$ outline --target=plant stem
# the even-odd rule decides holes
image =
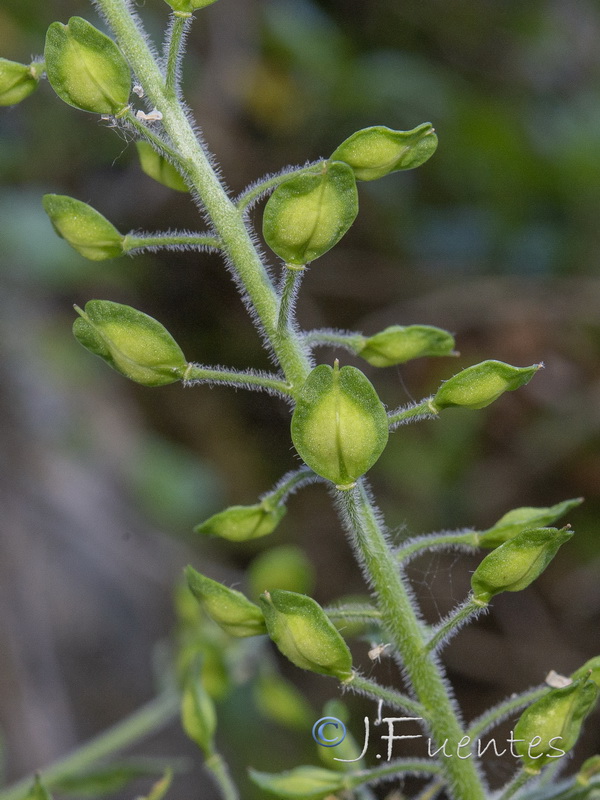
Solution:
[[[173,13],[168,36],[168,48],[166,62],[166,68],[165,87],[167,95],[173,99],[177,98],[179,88],[178,84],[178,80],[184,35],[191,19],[191,15],[185,16]]]
[[[342,347],[350,352],[356,354],[361,345],[366,341],[366,337],[360,334],[354,333],[347,333],[343,331],[339,331],[323,329],[318,329],[307,332],[304,336],[305,342],[312,347],[321,346],[336,345]]]
[[[467,731],[472,740],[475,740],[508,717],[508,715],[529,705],[540,698],[549,691],[549,687],[544,684],[515,696],[510,697],[485,712],[471,723]]]
[[[47,767],[40,770],[38,774],[48,790],[64,778],[83,771],[99,761],[115,753],[153,733],[176,718],[179,711],[180,698],[174,693],[166,693],[152,701],[125,719],[82,746],[64,758]],[[35,776],[31,775],[24,778],[0,792],[0,800],[21,800],[27,793],[33,784]]]
[[[322,480],[309,467],[304,466],[296,470],[286,473],[273,489],[260,498],[262,503],[273,509],[287,498],[291,494],[306,484]]]
[[[426,721],[436,748],[441,747],[446,739],[454,750],[465,735],[453,697],[438,662],[426,651],[424,630],[394,561],[379,514],[372,502],[362,478],[352,490],[340,491],[338,495],[352,543],[361,563],[367,581],[374,587],[386,629],[403,660],[405,669],[416,696],[423,708]],[[456,800],[485,800],[486,794],[482,779],[473,760],[450,757],[441,760],[441,767]]]
[[[344,781],[349,789],[355,788],[362,785],[383,779],[387,777],[392,777],[398,774],[418,776],[438,773],[440,770],[439,764],[433,760],[417,759],[396,759],[382,766],[347,775]]]
[[[181,158],[180,154],[167,144],[162,137],[158,135],[147,125],[140,120],[129,110],[123,118],[141,137],[150,143],[160,155],[167,156],[185,178],[184,163]]]
[[[416,800],[433,800],[440,791],[444,788],[445,784],[445,779],[435,779],[429,783],[415,799]]]
[[[438,416],[438,412],[431,404],[431,396],[415,404],[404,408],[400,408],[388,414],[388,418],[390,429],[394,429],[404,422],[411,421],[415,421],[419,419],[433,419]]]
[[[421,704],[401,693],[393,689],[381,686],[374,681],[363,677],[355,673],[353,679],[346,684],[349,689],[361,694],[363,694],[378,700],[382,700],[389,706],[395,707],[414,715],[419,718],[424,718],[425,710]]]
[[[210,771],[219,787],[224,800],[239,800],[239,793],[231,778],[227,765],[222,756],[217,752],[213,752],[205,761],[205,767]]]
[[[138,250],[151,248],[186,247],[194,247],[203,248],[220,249],[222,244],[219,238],[209,235],[183,234],[157,234],[145,236],[139,236],[131,234],[126,235],[123,244],[123,249],[124,253],[130,253]]]
[[[457,545],[471,549],[477,547],[479,534],[474,531],[463,531],[458,532],[434,534],[422,536],[409,540],[406,544],[396,550],[395,554],[396,562],[403,565],[407,563],[410,559],[428,550],[439,548],[450,548]]]
[[[499,798],[499,800],[509,800],[528,782],[533,778],[538,776],[536,774],[532,774],[523,770],[511,781]]]
[[[369,619],[381,621],[381,612],[372,606],[368,605],[361,605],[357,604],[355,605],[329,606],[324,608],[325,613],[334,621],[354,620],[363,621]]]
[[[208,368],[191,362],[185,371],[184,380],[186,384],[206,383],[223,384],[236,386],[249,389],[264,390],[288,397],[292,394],[290,385],[276,376],[252,372],[240,372],[232,370]]]
[[[161,71],[153,56],[136,15],[126,0],[97,0],[97,5],[107,19],[147,96],[162,115],[162,125],[185,167],[186,179],[201,202],[222,239],[229,266],[251,312],[253,319],[280,363],[287,380],[296,388],[304,382],[311,368],[310,357],[299,337],[292,330],[281,336],[277,336],[278,300],[275,289],[247,228],[242,215],[228,196],[210,162],[210,158],[203,148],[182,105],[168,94]]]
[[[464,623],[468,618],[480,614],[485,610],[481,605],[474,603],[470,597],[465,602],[456,609],[444,620],[436,627],[431,638],[427,641],[426,646],[428,651],[434,652],[442,642],[448,638],[452,632],[456,632]]]
[[[294,307],[299,287],[304,273],[303,269],[292,268],[286,265],[280,295],[279,309],[277,323],[277,336],[285,336],[289,331],[293,324],[293,315]]]
[[[287,170],[257,183],[251,186],[247,189],[237,198],[236,203],[237,208],[241,212],[245,211],[266,192],[270,189],[275,188],[292,177],[306,173],[317,173],[321,171],[322,162],[321,161],[293,170]]]

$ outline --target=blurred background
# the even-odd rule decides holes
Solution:
[[[184,70],[184,92],[233,194],[268,172],[327,156],[354,130],[377,123],[404,130],[430,120],[439,134],[439,150],[418,170],[359,185],[361,213],[343,242],[308,270],[298,307],[302,327],[337,327],[372,334],[391,324],[434,324],[455,333],[460,358],[423,360],[382,371],[362,365],[390,408],[424,397],[459,369],[490,357],[521,366],[543,361],[547,367],[526,387],[479,412],[447,411],[440,420],[398,429],[371,477],[389,524],[398,535],[464,527],[486,528],[512,507],[548,505],[582,495],[586,502],[568,517],[577,534],[533,588],[497,598],[492,614],[464,631],[446,651],[446,662],[468,719],[508,694],[541,682],[550,668],[568,674],[599,651],[600,585],[600,6],[591,0],[454,0],[272,0],[221,0],[196,16]],[[186,562],[215,578],[237,585],[250,562],[274,545],[298,545],[315,566],[314,597],[322,603],[365,590],[323,488],[312,487],[290,500],[288,515],[274,536],[241,546],[195,538],[191,527],[226,505],[252,503],[298,461],[289,442],[289,414],[285,405],[265,395],[207,387],[149,389],[129,383],[85,352],[71,336],[72,306],[96,297],[127,303],[159,319],[172,332],[190,360],[235,367],[271,368],[218,256],[168,253],[96,263],[86,261],[55,236],[39,202],[45,192],[73,195],[104,213],[120,230],[198,229],[201,224],[192,201],[153,182],[138,167],[135,144],[94,117],[62,104],[45,81],[22,105],[0,111],[0,638],[0,715],[7,782],[56,759],[140,706],[155,693],[176,627],[172,590]],[[288,668],[266,651],[262,656],[303,687],[312,707],[295,733],[263,713],[243,675],[218,695],[224,721],[218,738],[244,788],[244,800],[262,796],[246,782],[246,764],[269,772],[317,761],[309,723],[338,692],[335,683]],[[24,62],[41,53],[47,24],[77,14],[101,24],[84,0],[3,0],[0,9],[2,56]],[[477,558],[441,554],[416,560],[410,575],[430,620],[463,599]],[[170,797],[214,797],[198,756],[175,725],[136,751],[191,757],[192,771],[177,779]],[[135,3],[155,41],[160,44],[169,13],[162,0]],[[366,640],[356,644],[356,660],[388,684],[400,680],[391,660],[371,668]],[[599,750],[598,715],[590,722],[575,763]],[[373,705],[346,698],[357,739]],[[515,763],[497,758],[488,763],[491,782],[506,780]]]

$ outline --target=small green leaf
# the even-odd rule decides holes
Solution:
[[[277,796],[281,800],[321,800],[331,794],[344,788],[343,776],[339,772],[311,766],[301,766],[289,771],[275,774],[271,773],[265,773],[250,769],[249,773],[252,780],[262,789]]]
[[[327,365],[320,365],[312,370],[300,392],[292,418],[291,433],[294,446],[307,465],[319,475],[330,480],[340,488],[347,489],[376,462],[386,446],[390,434],[386,411],[371,383],[361,371],[349,365],[340,369],[337,360],[333,369]]]
[[[494,548],[512,538],[517,534],[527,529],[549,526],[583,502],[583,498],[574,498],[549,507],[524,507],[511,510],[504,515],[490,528],[478,534],[478,542],[481,547]]]
[[[56,22],[51,24],[46,35],[45,57],[47,76],[54,90],[63,101],[79,109],[100,114],[117,115],[123,113],[127,106],[131,89],[131,73],[127,61],[115,42],[84,19],[72,16],[67,25]]]
[[[348,681],[352,675],[352,656],[344,640],[318,603],[308,596],[283,590],[274,589],[270,592],[264,592],[260,599],[268,633],[278,648],[290,661],[300,668],[335,677],[343,681]]]
[[[444,382],[432,400],[432,406],[437,410],[449,407],[463,407],[473,409],[480,409],[490,404],[500,397],[505,391],[512,391],[528,383],[540,368],[540,364],[520,368],[498,361],[490,360],[467,368],[461,372]]]
[[[358,197],[355,179],[352,171],[345,163],[324,161],[317,172],[310,172],[295,176],[284,182],[274,191],[265,207],[263,222],[263,235],[269,247],[288,264],[295,266],[303,266],[321,256],[334,246],[349,229],[358,213]]]
[[[182,380],[187,364],[181,350],[173,338],[160,323],[151,317],[131,307],[109,301],[93,300],[87,303],[84,311],[74,306],[81,318],[74,321],[73,334],[83,346],[106,361],[111,367],[132,380],[147,386],[159,386]]]
[[[187,15],[192,13],[193,11],[201,9],[214,3],[217,0],[164,0],[176,13],[180,13],[182,15]]]
[[[286,506],[281,504],[272,509],[261,503],[248,506],[232,506],[212,516],[194,528],[195,533],[217,536],[232,541],[246,541],[264,536],[273,532],[287,511]]]
[[[496,594],[507,591],[519,591],[530,585],[546,568],[558,551],[561,545],[572,537],[573,532],[565,529],[547,528],[540,528],[523,531],[499,546],[485,557],[472,575],[471,584],[475,601],[484,605]]]
[[[375,367],[385,367],[403,363],[413,359],[428,356],[445,356],[453,354],[455,343],[454,338],[448,332],[432,326],[420,325],[405,326],[394,325],[372,336],[365,339],[357,349],[357,354]]]
[[[189,565],[185,571],[188,586],[209,616],[224,630],[232,636],[243,637],[265,634],[266,630],[265,621],[260,608],[245,597],[241,592],[227,587],[218,582],[203,576]]]
[[[573,747],[579,737],[584,720],[595,705],[598,695],[598,688],[593,682],[582,679],[562,688],[553,689],[526,709],[521,716],[514,730],[514,736],[517,753],[521,756],[525,769],[533,774],[539,773],[543,766],[561,757]]]
[[[416,168],[429,159],[437,148],[438,140],[431,123],[424,123],[410,131],[398,131],[382,126],[375,126],[358,131],[343,142],[332,154],[331,159],[344,162],[352,168],[357,180],[368,181],[376,179],[397,171]]]
[[[37,64],[26,65],[0,58],[0,106],[9,106],[19,103],[31,94],[38,87],[40,77],[35,68]]]
[[[187,682],[182,695],[181,708],[181,716],[182,726],[187,736],[199,746],[208,757],[214,751],[214,736],[217,724],[216,713],[213,702],[201,683],[198,676],[191,675]]]
[[[159,183],[171,189],[181,192],[189,192],[187,185],[178,171],[170,162],[159,153],[147,141],[137,141],[136,144],[141,167],[144,173]]]
[[[124,238],[115,227],[101,214],[92,207],[83,202],[67,196],[48,194],[43,197],[43,206],[56,232],[70,244],[75,250],[88,259],[97,261],[115,258],[122,255]]]

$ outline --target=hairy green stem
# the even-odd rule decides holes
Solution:
[[[266,192],[277,187],[292,177],[307,173],[317,173],[321,171],[322,162],[318,162],[310,165],[292,170],[287,170],[264,180],[258,182],[247,189],[236,199],[236,206],[240,212],[244,212],[257,200]]]
[[[221,240],[216,237],[208,235],[182,234],[156,234],[145,236],[140,236],[132,234],[126,235],[123,242],[123,249],[124,253],[131,253],[135,251],[148,248],[187,247],[195,247],[221,249]]]
[[[366,341],[366,337],[357,333],[347,333],[340,331],[321,329],[316,329],[305,333],[304,338],[305,342],[311,347],[332,345],[342,347],[350,352],[356,354],[362,344]]]
[[[322,480],[308,466],[303,467],[285,474],[275,487],[275,488],[261,497],[261,502],[271,510],[285,500],[287,496],[295,491],[306,483],[313,482],[317,480]]]
[[[279,308],[277,324],[277,337],[287,336],[293,324],[293,316],[294,306],[299,286],[305,271],[291,268],[286,265],[280,296]]]
[[[447,739],[453,751],[464,738],[465,733],[459,718],[459,713],[440,665],[426,649],[425,631],[406,587],[395,564],[379,514],[373,504],[363,478],[353,489],[339,492],[339,498],[351,539],[362,565],[366,578],[374,588],[386,629],[403,660],[404,667],[417,699],[423,707],[427,725],[436,748],[440,748]],[[441,767],[456,800],[485,800],[486,792],[482,779],[473,759],[441,758]]]
[[[178,94],[178,78],[184,35],[187,28],[191,17],[174,14],[169,32],[166,64],[165,87],[167,95],[171,98],[176,99]]]
[[[381,780],[387,777],[392,777],[401,773],[416,776],[422,775],[435,774],[440,771],[439,764],[433,760],[417,759],[396,759],[382,766],[347,775],[344,782],[348,788],[352,789],[361,785]]]
[[[549,687],[544,684],[520,694],[511,696],[485,712],[471,723],[467,731],[472,740],[475,740],[508,717],[512,713],[525,707],[537,700],[549,691]]]
[[[239,793],[231,777],[226,763],[219,752],[214,752],[205,759],[205,767],[210,771],[216,782],[220,790],[223,800],[239,800]]]
[[[183,379],[187,384],[202,383],[208,383],[232,385],[250,389],[270,391],[287,397],[291,396],[291,386],[276,376],[250,372],[240,372],[232,370],[207,368],[197,364],[189,363]]]
[[[324,608],[325,613],[334,621],[355,620],[362,621],[368,619],[379,621],[381,620],[381,612],[372,606],[365,604],[352,604],[354,605],[329,606]]]
[[[401,408],[388,414],[388,419],[390,428],[394,428],[401,424],[401,423],[421,418],[434,418],[438,416],[438,412],[431,404],[431,397],[406,408]]]
[[[537,776],[524,770],[519,773],[516,776],[508,785],[500,796],[498,800],[510,800],[524,785]]]
[[[480,605],[475,603],[469,598],[436,627],[431,637],[426,643],[426,647],[428,651],[434,652],[439,646],[443,642],[454,632],[459,628],[471,617],[480,614],[485,609]]]
[[[414,715],[419,718],[424,718],[425,714],[424,707],[419,703],[396,690],[381,686],[374,681],[359,675],[355,673],[353,679],[346,684],[347,688],[358,693],[364,694],[377,700],[382,700],[388,705],[395,707]]]
[[[38,772],[43,783],[49,791],[63,779],[84,771],[96,763],[155,732],[175,719],[179,712],[180,697],[174,693],[166,693],[152,701],[125,719],[77,749],[71,754]],[[34,782],[35,776],[31,775],[0,791],[0,800],[21,800],[28,792]]]
[[[396,563],[404,565],[412,558],[422,553],[433,549],[450,548],[457,545],[469,548],[475,548],[478,544],[478,533],[474,531],[463,531],[459,532],[432,534],[418,537],[407,541],[407,542],[395,551]]]

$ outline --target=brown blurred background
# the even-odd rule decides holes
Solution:
[[[587,501],[568,518],[577,534],[534,588],[498,598],[491,616],[464,631],[447,650],[446,659],[469,719],[503,696],[540,682],[551,668],[567,674],[600,650],[600,359],[600,6],[590,0],[475,1],[407,0],[222,0],[199,14],[191,34],[184,74],[185,94],[234,194],[264,174],[329,155],[352,131],[375,123],[405,130],[430,119],[441,139],[437,155],[421,169],[360,186],[361,214],[345,240],[310,269],[304,281],[298,315],[305,328],[329,326],[373,333],[390,324],[426,323],[454,332],[461,358],[426,360],[387,370],[365,369],[390,408],[425,396],[460,368],[489,357],[523,365],[543,361],[547,367],[524,389],[479,412],[448,411],[440,420],[399,429],[371,477],[391,527],[400,534],[470,526],[485,528],[514,506],[550,504],[583,494]],[[154,694],[157,656],[174,625],[171,588],[187,561],[213,576],[234,583],[255,554],[275,543],[299,543],[317,567],[316,598],[323,603],[363,586],[323,490],[313,487],[291,501],[288,516],[275,536],[241,547],[195,540],[191,527],[228,503],[251,503],[297,462],[289,441],[287,407],[270,397],[218,388],[145,388],[128,383],[81,349],[70,335],[73,304],[100,297],[130,304],[163,321],[191,360],[237,367],[270,367],[219,257],[190,254],[149,255],[99,264],[85,261],[55,236],[40,206],[45,192],[70,194],[102,211],[121,230],[199,229],[193,202],[149,180],[138,168],[134,144],[91,116],[61,104],[46,82],[26,103],[0,113],[0,409],[0,705],[7,781],[38,768],[120,719]],[[294,736],[252,716],[241,687],[236,704],[225,705],[221,742],[243,782],[245,764],[272,771],[316,759],[309,731]],[[100,24],[83,0],[3,0],[0,6],[2,56],[22,61],[42,52],[46,25],[78,14]],[[431,620],[463,598],[476,559],[448,555],[424,556],[412,569],[413,584]],[[196,755],[174,726],[139,752]],[[175,784],[171,797],[213,796],[199,765]],[[136,4],[154,38],[160,42],[169,11],[161,0]],[[338,693],[334,683],[310,677],[303,683],[316,709]],[[597,714],[578,752],[589,756],[600,747]],[[511,763],[491,764],[494,781],[507,777]],[[397,681],[396,670],[385,661],[380,680]],[[356,647],[357,660],[368,664],[364,642]],[[244,783],[244,798],[259,797]],[[351,717],[361,721],[364,703]]]

